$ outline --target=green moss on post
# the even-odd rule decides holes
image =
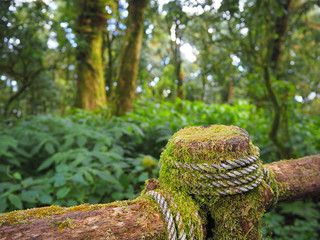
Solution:
[[[151,201],[162,215],[162,217],[167,226],[170,224],[167,218],[167,210],[164,215],[164,209],[170,209],[170,213],[173,217],[175,224],[174,228],[175,228],[177,236],[181,236],[178,238],[182,240],[184,233],[187,237],[187,239],[195,239],[199,240],[204,239],[204,230],[205,220],[204,215],[196,201],[188,194],[184,192],[171,191],[167,189],[161,187],[158,181],[154,179],[150,179],[146,181],[146,189],[142,193],[143,198],[145,198]],[[152,196],[151,192],[155,192],[159,194],[163,199],[166,203],[168,207],[163,208],[163,206],[157,202],[157,198]],[[165,232],[166,235],[164,239],[171,239],[168,229]]]
[[[206,127],[191,127],[185,128],[176,133],[168,142],[166,150],[162,153],[160,161],[161,166],[160,173],[160,185],[164,188],[189,194],[197,203],[201,208],[209,212],[214,221],[214,229],[211,229],[215,239],[261,239],[260,224],[260,219],[265,211],[264,206],[264,189],[265,183],[263,179],[262,164],[258,158],[259,154],[258,148],[253,145],[247,132],[240,128],[233,126],[213,125]],[[251,169],[248,170],[247,166],[231,168],[232,166],[237,164],[235,159],[247,159],[252,156],[255,156]],[[230,185],[239,182],[248,182],[242,186],[254,190],[245,190],[241,193],[242,185],[233,187]],[[213,179],[213,177],[226,176],[226,179]],[[234,174],[240,175],[228,178],[228,174]],[[242,175],[238,172],[248,172],[247,175]],[[217,166],[216,169],[209,166]],[[208,231],[210,236],[210,228]]]

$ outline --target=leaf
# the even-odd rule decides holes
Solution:
[[[19,154],[23,157],[27,158],[31,158],[33,156],[24,150],[25,149],[19,148],[17,147],[15,150],[15,152]]]
[[[71,148],[72,144],[74,143],[74,139],[73,136],[66,136],[65,138],[65,142],[61,147],[60,145],[59,151],[65,151],[70,148]]]
[[[132,125],[134,131],[140,135],[140,136],[144,137],[145,136],[142,130],[141,131],[141,127],[140,129],[137,125]]]
[[[41,203],[44,204],[52,204],[53,198],[49,195],[45,193],[41,194],[39,198],[38,198]]]
[[[35,205],[36,201],[36,200],[34,196],[31,196],[33,195],[28,192],[30,191],[22,191],[21,194],[21,200],[25,202],[32,203],[34,203]]]
[[[113,144],[113,142],[112,138],[108,137],[107,136],[104,140],[105,145],[109,147]]]
[[[6,212],[4,211],[6,210],[8,205],[7,206],[7,202],[6,198],[0,198],[0,213]]]
[[[124,196],[124,194],[120,192],[116,191],[118,192],[113,192],[111,195],[114,200],[122,200]]]
[[[114,159],[112,160],[117,160],[117,161],[122,159],[122,156],[119,154],[115,152],[111,152],[111,151],[107,153],[106,152],[106,156],[109,158]]]
[[[14,178],[18,180],[22,180],[21,174],[19,172],[15,172],[13,175]]]
[[[0,189],[7,189],[7,191],[3,193],[1,193],[1,195],[2,197],[7,196],[14,192],[18,190],[18,191],[22,189],[20,188],[22,188],[20,184],[3,183],[2,183],[0,185]]]
[[[83,173],[85,177],[89,182],[89,183],[93,184],[94,182],[94,180],[90,173],[86,171],[83,171]]]
[[[64,173],[58,173],[53,177],[54,183],[54,187],[59,187],[65,185],[66,181],[65,176],[66,178],[66,174]]]
[[[52,155],[55,151],[53,144],[51,142],[47,142],[45,145],[45,150],[46,150],[48,154]]]
[[[22,202],[20,197],[15,194],[9,194],[8,197],[9,201],[18,209],[22,209]]]
[[[97,171],[97,175],[104,180],[110,183],[112,183],[120,187],[122,187],[119,181],[115,178],[106,170],[104,171]]]
[[[66,204],[67,208],[68,207],[74,206],[79,204],[76,200],[72,199],[68,199],[68,200]]]
[[[143,182],[148,179],[148,174],[149,173],[145,172],[143,173],[138,177],[138,181],[141,182]]]
[[[88,182],[84,180],[83,176],[81,174],[77,173],[76,175],[72,176],[72,178],[71,179],[76,182],[80,183],[87,186],[88,184]]]
[[[16,159],[10,159],[9,158],[8,163],[16,166],[19,167],[21,166],[21,163]]]
[[[77,143],[79,147],[84,147],[85,143],[86,145],[87,139],[85,136],[81,135],[82,136],[78,136],[77,139]]]
[[[70,171],[70,167],[68,165],[64,164],[58,164],[60,165],[56,166],[56,171],[59,172],[68,172],[69,169]]]
[[[58,193],[56,194],[58,199],[62,199],[62,198],[66,197],[71,190],[69,187],[64,187],[60,189],[56,192]]]
[[[23,179],[22,183],[23,187],[24,188],[26,189],[27,188],[34,185],[40,185],[42,186],[47,180],[47,178],[45,177],[43,178],[39,177],[35,179],[34,179],[30,177],[29,178]]]
[[[100,202],[101,198],[102,197],[94,196],[90,195],[89,198],[89,203],[92,204],[96,204]]]
[[[16,149],[17,149],[18,141],[13,138],[14,137],[6,136],[0,136],[0,156],[6,152],[7,152],[10,147]]]
[[[124,188],[125,189],[127,189],[129,187],[130,183],[129,178],[127,174],[122,174],[120,178],[120,182]]]
[[[115,175],[117,179],[119,179],[123,172],[122,168],[116,163],[112,164],[111,166],[114,172],[114,176]]]
[[[52,165],[54,162],[57,163],[58,163],[62,160],[64,160],[66,156],[64,155],[66,154],[62,153],[59,152],[55,154],[54,155],[47,159],[38,167],[37,171],[40,171],[45,169]]]

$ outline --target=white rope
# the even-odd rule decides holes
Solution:
[[[194,226],[190,220],[188,223],[189,230],[187,235],[187,229],[185,229],[185,225],[183,221],[182,217],[179,211],[178,212],[178,207],[171,196],[171,195],[166,192],[162,193],[162,196],[159,192],[155,191],[148,191],[146,194],[152,197],[157,203],[160,208],[161,212],[166,224],[169,240],[177,239],[182,240],[186,240],[188,235],[188,239],[194,240],[198,240],[195,236],[194,230]],[[194,219],[195,218],[199,219],[198,220],[198,226],[197,226],[200,231],[203,232],[203,226],[202,226],[200,217],[198,213],[195,213]],[[165,198],[166,197],[169,201],[171,206],[173,206],[175,210],[174,212],[176,213],[175,222],[173,216],[170,211],[170,209]],[[199,240],[200,240],[204,238],[200,238]],[[177,233],[178,230],[178,235]]]
[[[166,201],[158,192],[154,191],[149,191],[145,194],[149,195],[156,201],[160,208],[164,217],[165,222],[167,227],[167,231],[169,236],[169,240],[176,240],[177,238],[177,234],[174,223],[173,217],[170,211],[170,209]]]
[[[182,178],[180,178],[181,185],[188,185],[188,189],[186,190],[193,194],[208,195],[230,195],[244,193],[254,189],[260,185],[264,177],[270,182],[270,176],[269,171],[266,171],[259,159],[259,155],[254,155],[244,158],[240,158],[224,161],[219,164],[212,163],[194,164],[178,162],[168,158],[167,159],[166,163],[170,165],[174,168],[179,169],[177,174],[181,174]],[[195,180],[192,183],[189,179]]]
[[[215,172],[223,170],[229,170],[246,166],[255,163],[259,158],[258,154],[253,156],[250,156],[246,158],[242,158],[230,160],[226,160],[226,161],[219,164],[212,163],[210,164],[205,164],[207,163],[201,164],[191,164],[178,162],[174,161],[175,166],[178,167],[193,171],[194,170],[198,171],[203,170],[209,172]]]

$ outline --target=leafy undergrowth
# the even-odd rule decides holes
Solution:
[[[265,239],[284,240],[299,240],[303,239],[312,240],[318,240],[320,237],[320,201],[315,202],[309,201],[296,201],[292,203],[283,203],[278,205],[276,209],[272,212],[265,214],[263,220],[263,232],[266,237]]]
[[[136,102],[134,110],[123,118],[111,117],[106,109],[95,113],[78,110],[73,110],[65,116],[53,116],[49,115],[28,117],[23,119],[8,119],[0,124],[0,212],[43,206],[53,204],[64,206],[70,206],[82,203],[103,203],[126,199],[132,199],[139,195],[145,180],[152,177],[158,178],[158,159],[168,140],[174,133],[183,127],[190,126],[218,124],[235,125],[247,130],[254,144],[260,147],[262,160],[266,163],[278,160],[275,149],[268,137],[268,130],[270,126],[269,113],[262,109],[258,109],[246,102],[239,102],[232,105],[210,105],[200,102],[178,101],[174,103],[167,102],[157,103],[150,103]],[[306,203],[296,202],[289,204],[283,204],[264,217],[264,233],[272,239],[319,239],[319,204],[310,202]],[[291,138],[287,144],[291,144],[296,157],[319,153],[320,145],[320,138],[317,126],[320,126],[320,117],[308,117],[295,110],[290,128]]]
[[[87,202],[91,203],[108,202],[125,199],[132,199],[137,196],[145,180],[150,177],[155,177],[158,171],[157,166],[157,160],[150,156],[141,154],[135,151],[136,145],[142,142],[143,134],[140,128],[119,118],[111,119],[107,122],[101,117],[85,112],[75,113],[70,117],[47,116],[31,117],[17,122],[10,126],[3,125],[0,136],[0,157],[1,161],[0,168],[0,195],[0,212],[52,204],[64,206],[70,206]]]

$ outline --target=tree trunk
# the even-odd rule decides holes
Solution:
[[[107,33],[106,36],[106,42],[107,46],[106,48],[108,56],[108,64],[106,80],[106,85],[108,88],[108,101],[110,101],[112,95],[113,85],[113,62],[114,60],[112,54],[112,44],[114,37],[111,38],[109,35],[109,33]]]
[[[0,239],[18,239],[22,240],[33,239],[125,239],[166,239],[165,226],[158,209],[155,205],[147,200],[138,198],[132,201],[125,201],[108,204],[87,205],[83,205],[67,208],[59,207],[55,206],[18,211],[2,214],[0,214]],[[279,187],[279,202],[284,202],[302,199],[320,195],[320,155],[315,155],[293,160],[286,160],[264,165],[274,173]],[[268,185],[266,184],[262,203],[265,205],[274,197]],[[242,221],[244,230],[250,226],[249,222]],[[207,232],[211,227],[207,226]]]
[[[204,102],[205,102],[205,94],[206,90],[207,78],[206,74],[202,74],[202,86],[201,97],[201,101]]]
[[[178,57],[176,65],[176,78],[178,82],[177,85],[177,97],[178,97],[183,100],[184,99],[183,84],[183,75],[181,70],[182,66],[182,63],[180,55],[180,45],[177,46],[177,51]]]
[[[274,113],[273,116],[271,129],[269,133],[269,137],[274,144],[278,151],[281,158],[290,158],[292,154],[292,150],[291,146],[287,147],[282,144],[283,139],[279,139],[278,133],[281,126],[281,121],[283,121],[283,107],[281,103],[280,99],[277,95],[277,91],[273,87],[270,76],[272,74],[278,78],[279,63],[281,55],[283,54],[283,50],[282,46],[285,39],[285,35],[287,30],[288,24],[287,26],[288,20],[289,10],[291,0],[280,1],[279,5],[283,10],[282,16],[277,17],[275,21],[275,34],[272,35],[276,36],[271,40],[268,50],[267,55],[271,57],[268,59],[268,65],[265,65],[263,69],[264,73],[264,79],[268,93],[268,97],[272,104]],[[289,136],[286,137],[289,138]]]
[[[232,103],[231,102],[233,99],[233,83],[232,78],[229,83],[228,90],[228,103]]]
[[[136,88],[136,83],[139,65],[142,43],[144,21],[145,15],[145,11],[148,6],[149,0],[130,0],[129,3],[129,15],[127,21],[127,26],[125,36],[123,41],[123,45],[117,74],[117,84],[115,96],[115,103],[113,107],[113,114],[120,116],[131,110]]]
[[[77,99],[76,106],[86,110],[94,110],[100,107],[106,106],[107,104],[105,88],[102,54],[103,32],[106,27],[106,19],[105,2],[101,0],[97,1],[83,0],[80,3],[81,12],[78,18],[78,22],[77,31],[78,35],[77,52],[77,70],[78,74],[77,85]]]

